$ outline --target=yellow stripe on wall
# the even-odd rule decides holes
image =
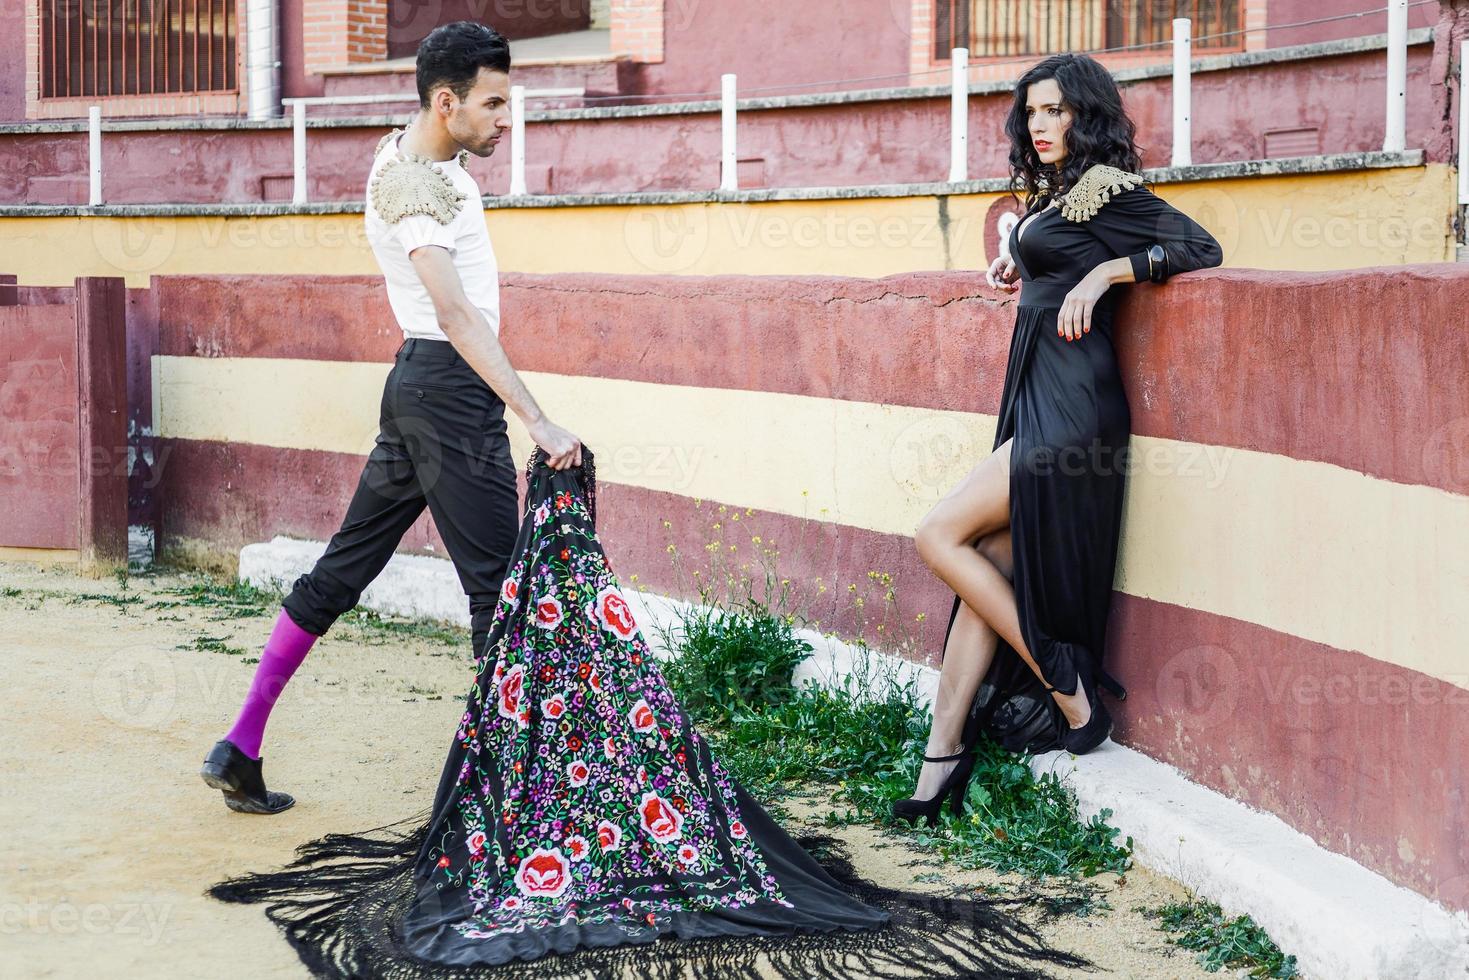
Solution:
[[[1469,498],[1432,488],[1387,482],[1341,467],[1248,450],[1133,436],[1117,588],[1130,594],[1222,615],[1396,664],[1469,689],[1465,636],[1469,636]],[[990,450],[996,420],[991,416],[771,393],[529,373],[523,376],[551,418],[575,432],[597,453],[600,480],[898,535],[911,535],[925,511]],[[156,358],[157,418],[160,436],[364,454],[372,445],[386,364],[167,356]],[[524,461],[532,446],[517,422],[511,424],[515,459]]]
[[[992,207],[1009,196],[991,193],[714,204],[701,203],[489,209],[486,214],[501,269],[527,273],[826,275],[877,277],[913,271],[984,268],[998,247],[988,221]],[[1455,179],[1452,167],[1432,162],[1424,166],[1312,174],[1258,176],[1158,185],[1157,193],[1210,229],[1222,243],[1226,267],[1315,271],[1454,260],[1451,213]],[[70,285],[78,276],[124,276],[131,287],[145,287],[151,275],[378,274],[359,214],[302,214],[275,216],[85,216],[0,217],[0,269],[17,275],[21,285]]]

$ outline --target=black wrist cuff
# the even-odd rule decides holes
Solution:
[[[1168,259],[1166,251],[1160,244],[1152,244],[1146,251],[1149,267],[1149,279],[1153,282],[1163,282],[1168,276]]]

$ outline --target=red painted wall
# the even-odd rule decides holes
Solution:
[[[743,3],[710,3],[697,0],[665,0],[664,63],[640,66],[639,84],[630,90],[654,94],[719,92],[722,73],[739,74],[743,90],[873,76],[900,76],[864,85],[819,86],[805,91],[907,84],[910,42],[909,0],[827,0],[821,3],[764,3],[756,10]]]
[[[918,182],[948,179],[948,104],[946,98],[751,112],[741,116],[740,151],[748,186],[786,187]],[[1262,158],[1267,129],[1315,128],[1321,153],[1380,150],[1383,130],[1380,53],[1194,76],[1194,161],[1200,163]],[[720,132],[718,114],[534,124],[527,132],[527,180],[532,193],[606,193],[660,190],[702,190],[717,187]],[[104,195],[115,203],[206,203],[289,199],[292,155],[290,130],[111,133],[104,139]],[[0,203],[84,203],[85,180],[62,185],[36,178],[86,174],[85,133],[0,135]],[[308,138],[309,198],[316,200],[361,200],[371,153],[383,129],[311,129]],[[1136,123],[1145,166],[1167,165],[1171,143],[1170,82],[1161,78],[1128,86],[1124,97]],[[972,99],[970,173],[977,177],[1008,173],[1002,122],[1011,102],[1009,94]],[[1431,159],[1447,158],[1446,122],[1429,99],[1408,99],[1407,146],[1425,147]],[[488,195],[508,191],[508,148],[488,160],[474,160],[470,169]],[[1409,91],[1422,92],[1429,88],[1430,48],[1410,48]]]
[[[1118,739],[1177,766],[1198,781],[1273,813],[1327,846],[1446,904],[1466,904],[1458,885],[1469,872],[1469,840],[1451,814],[1462,814],[1469,759],[1469,693],[1423,674],[1223,616],[1116,594],[1108,659],[1130,694],[1118,707]],[[1132,397],[1133,432],[1142,435],[1263,451],[1342,466],[1394,482],[1469,494],[1469,471],[1444,407],[1469,404],[1469,348],[1457,341],[1469,266],[1438,264],[1320,274],[1216,270],[1181,277],[1165,289],[1138,288],[1119,307],[1119,323],[1138,318],[1166,329],[1119,333],[1119,359]],[[503,341],[518,369],[672,384],[734,388],[989,413],[998,406],[1014,303],[991,299],[975,274],[910,274],[880,280],[768,277],[505,276]],[[155,278],[153,282],[158,353],[185,356],[277,357],[388,362],[400,339],[378,281],[370,277]],[[166,439],[167,461],[157,474],[163,545],[183,537],[226,551],[279,534],[325,539],[335,530],[361,467],[359,456]],[[741,528],[779,546],[781,572],[797,582],[863,580],[869,568],[892,573],[898,597],[894,623],[929,616],[913,637],[919,655],[935,661],[951,594],[925,568],[907,537],[759,513]],[[687,593],[664,552],[670,540],[686,555],[700,555],[717,504],[613,484],[601,488],[601,533],[620,576],[638,573],[641,586]],[[851,637],[860,627],[844,596],[826,595],[805,607],[806,614]],[[1363,343],[1362,323],[1379,323],[1381,309],[1394,309],[1393,344]],[[552,348],[533,343],[542,322],[578,325]],[[405,538],[405,550],[441,542],[426,519]],[[1206,318],[1218,329],[1191,329]]]

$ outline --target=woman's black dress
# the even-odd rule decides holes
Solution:
[[[410,818],[407,832],[382,827],[362,835],[332,835],[301,847],[296,863],[282,871],[247,876],[215,886],[210,893],[229,902],[262,902],[314,974],[341,978],[481,976],[590,977],[874,977],[915,975],[1031,978],[1042,963],[1084,965],[1085,959],[1052,949],[998,899],[941,896],[884,889],[858,878],[833,837],[791,838],[719,763],[666,684],[596,537],[592,453],[584,447],[582,467],[555,472],[538,448],[527,467],[527,507],[492,626],[427,819]]]
[[[1054,208],[1042,194],[1010,235],[1010,249],[1022,282],[993,449],[1011,439],[1010,511],[1015,595],[1022,637],[1049,684],[1065,695],[1077,691],[1079,672],[1097,668],[1102,684],[1120,698],[1126,692],[1103,668],[1107,619],[1117,556],[1131,416],[1114,347],[1114,313],[1122,291],[1113,286],[1094,305],[1090,332],[1069,342],[1057,333],[1057,314],[1067,294],[1098,264],[1120,256],[1131,260],[1135,281],[1149,278],[1148,247],[1159,243],[1167,254],[1166,275],[1219,265],[1221,246],[1207,230],[1142,185],[1143,176],[1099,163],[1088,168]],[[1001,639],[997,654],[976,695],[965,732],[966,745],[982,730],[1011,750],[1037,753],[1059,748],[1068,723],[1052,697],[1010,644]],[[950,633],[961,602],[956,595],[949,620]]]

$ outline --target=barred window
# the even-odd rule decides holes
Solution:
[[[236,90],[237,84],[236,58],[238,21],[237,0],[38,0],[40,55],[40,90],[43,97],[185,94]]]
[[[1192,19],[1193,49],[1198,52],[1243,51],[1243,35],[1211,36],[1244,30],[1244,8],[1239,0],[1013,0],[937,0],[935,11],[935,60],[947,60],[953,48],[966,47],[973,58],[1036,55],[1147,45],[1139,53],[1167,54],[1172,35],[1171,19],[1184,16]]]

